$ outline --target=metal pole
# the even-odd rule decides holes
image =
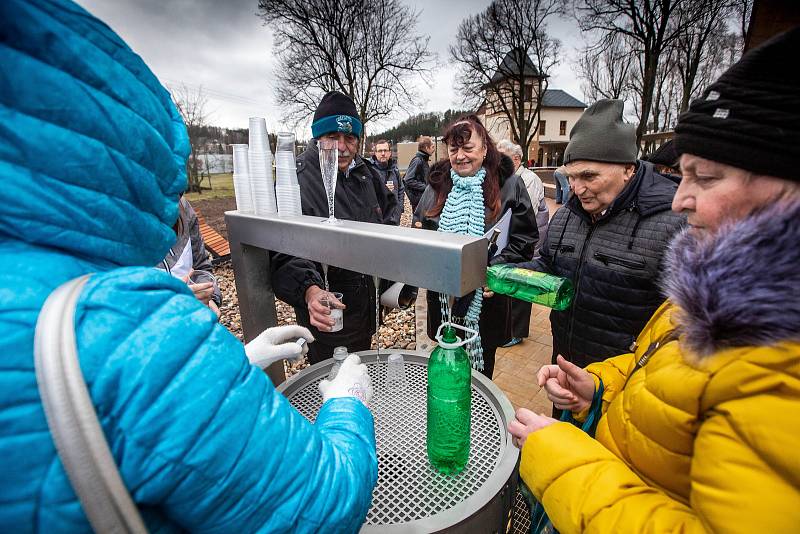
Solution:
[[[243,335],[243,340],[246,344],[267,328],[278,325],[274,294],[269,273],[270,268],[269,251],[242,243],[237,240],[235,227],[229,227],[231,239],[230,243],[231,255],[235,276],[235,282],[238,298]],[[266,371],[275,386],[286,380],[283,359],[269,366]]]

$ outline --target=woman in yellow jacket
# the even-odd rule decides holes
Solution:
[[[800,70],[786,68],[785,60],[800,54],[800,28],[779,36],[747,54],[704,92],[680,118],[675,131],[683,177],[672,208],[687,215],[690,227],[671,243],[663,289],[669,297],[641,333],[631,352],[581,369],[559,357],[556,365],[544,366],[537,378],[557,408],[571,410],[579,421],[587,414],[597,387],[603,382],[602,413],[594,439],[574,426],[520,408],[509,429],[522,451],[521,475],[559,532],[800,532],[800,167]]]

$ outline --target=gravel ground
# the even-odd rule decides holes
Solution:
[[[380,347],[412,350],[416,349],[414,305],[406,310],[393,310],[384,316],[384,321],[379,329]],[[242,328],[232,266],[230,260],[215,266],[214,273],[217,278],[223,299],[220,322],[241,340],[242,338]],[[215,199],[193,203],[202,213],[209,225],[223,235],[227,236],[224,219],[224,211],[235,209],[234,199]],[[276,301],[278,325],[293,324],[296,320],[292,307],[280,301]],[[287,377],[308,366],[308,362],[304,360],[287,367]],[[406,199],[406,209],[401,220],[401,226],[410,226],[411,217],[410,206]],[[377,347],[376,339],[373,337],[372,349]]]

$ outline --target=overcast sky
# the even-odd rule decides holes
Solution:
[[[247,127],[249,116],[265,116],[271,132],[284,129],[281,110],[274,102],[273,70],[277,62],[273,54],[271,33],[256,15],[258,0],[76,0],[79,4],[108,24],[137,52],[166,86],[183,83],[192,90],[202,86],[209,98],[210,124],[226,127]],[[456,67],[450,64],[448,50],[463,17],[482,11],[489,4],[489,0],[404,0],[422,14],[417,28],[419,34],[430,36],[430,51],[438,53],[440,66],[434,71],[431,85],[418,81],[417,88],[422,98],[418,111],[440,111],[459,107],[460,100],[454,89]],[[563,89],[579,99],[584,99],[573,68],[576,50],[584,42],[573,20],[554,20],[549,24],[550,34],[562,40],[563,58],[550,79],[550,88]],[[376,126],[390,126],[407,117],[401,114]]]

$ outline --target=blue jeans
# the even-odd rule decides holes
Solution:
[[[568,179],[565,175],[559,172],[554,172],[555,183],[556,187],[556,195],[555,199],[557,204],[562,204],[567,201],[569,197],[570,189]]]

